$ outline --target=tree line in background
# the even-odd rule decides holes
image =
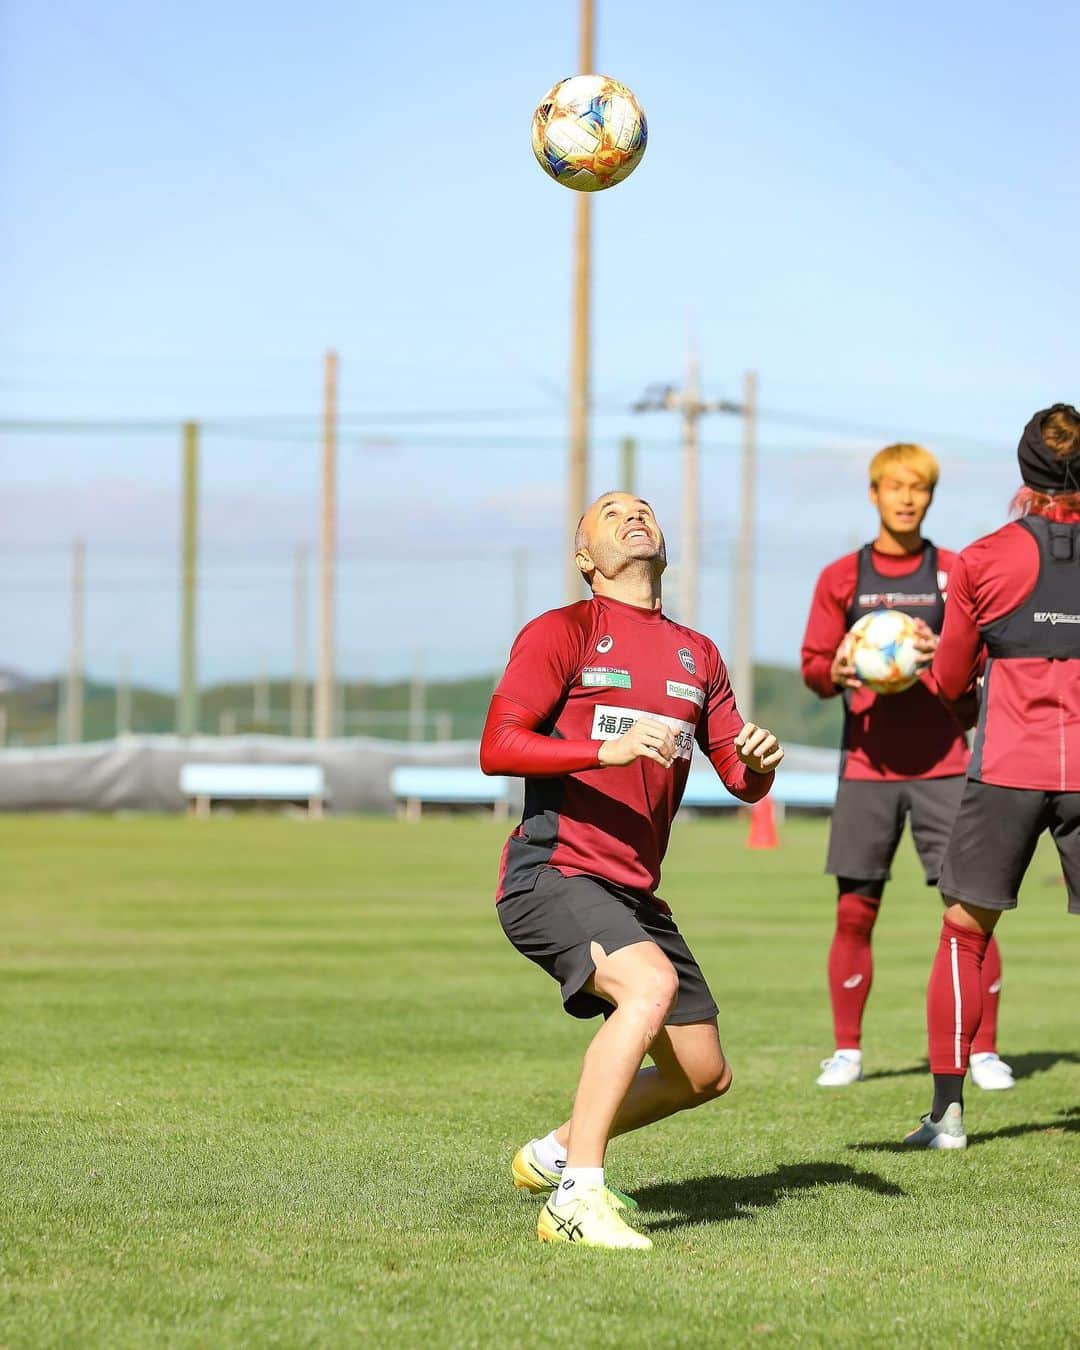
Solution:
[[[334,734],[373,736],[397,740],[478,740],[495,677],[486,675],[450,680],[342,683],[338,685]],[[225,735],[246,733],[311,734],[311,699],[309,690],[305,709],[297,709],[292,681],[268,679],[217,684],[200,690],[198,726],[202,734]],[[761,664],[754,668],[755,717],[789,743],[828,747],[839,745],[842,712],[840,700],[822,701],[806,689],[797,670]],[[176,730],[177,700],[174,693],[136,686],[120,692],[110,684],[87,681],[83,701],[83,741],[111,740],[120,730],[138,734],[170,734]],[[63,681],[27,681],[0,693],[0,717],[7,746],[56,744],[62,717]]]

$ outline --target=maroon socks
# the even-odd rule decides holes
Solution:
[[[879,899],[852,892],[844,892],[838,897],[837,924],[828,960],[828,972],[835,1036],[834,1044],[837,1049],[859,1049],[861,1042],[861,1027],[863,1012],[872,982],[873,968],[871,936],[880,905]]]
[[[1002,975],[1002,969],[1000,949],[995,936],[991,936],[985,951],[982,967],[982,1006],[981,1019],[971,1043],[971,1054],[997,1053],[997,1027]]]
[[[991,935],[957,926],[946,918],[943,922],[941,935],[931,972],[927,993],[927,1019],[931,1073],[963,1076],[967,1069],[973,1039],[981,1021],[983,1005],[983,967]]]

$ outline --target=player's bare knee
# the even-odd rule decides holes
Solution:
[[[670,979],[662,972],[648,974],[619,1004],[620,1010],[639,1020],[642,1036],[642,1055],[646,1053],[655,1037],[660,1033],[668,1015],[676,1002],[678,993],[678,980],[673,970]]]
[[[623,1010],[633,1011],[650,1026],[650,1040],[659,1030],[678,997],[678,975],[670,961],[652,944],[645,944],[626,961],[605,961],[601,950],[598,957],[597,946],[593,943],[593,957],[598,972],[594,978],[597,989]]]
[[[700,1075],[690,1080],[689,1085],[691,1093],[691,1105],[696,1106],[716,1099],[726,1094],[732,1085],[732,1072],[729,1064],[725,1060],[718,1072]]]
[[[660,1028],[677,1001],[679,986],[678,977],[674,967],[665,960],[662,965],[658,963],[651,967],[648,975],[643,978],[637,996],[658,1015],[659,1019],[656,1024],[654,1035]]]
[[[730,1064],[725,1060],[721,1072],[711,1086],[711,1096],[715,1099],[726,1094],[730,1089],[733,1079],[733,1074]]]

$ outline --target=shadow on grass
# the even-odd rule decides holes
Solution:
[[[643,1210],[671,1210],[675,1216],[647,1224],[650,1232],[688,1227],[702,1224],[753,1218],[756,1211],[774,1206],[793,1193],[826,1186],[849,1185],[880,1195],[893,1197],[906,1195],[901,1188],[875,1174],[837,1163],[809,1163],[783,1166],[767,1174],[737,1177],[707,1176],[635,1189],[634,1194]]]
[[[1080,1064],[1080,1054],[1073,1051],[1062,1051],[1058,1052],[1036,1052],[1004,1056],[1013,1069],[1014,1075],[1017,1079],[1025,1078],[1050,1069],[1059,1063]]]
[[[1005,1055],[1006,1060],[1012,1067],[1016,1080],[1024,1079],[1049,1070],[1059,1063],[1080,1063],[1080,1054],[1072,1051],[1038,1052]],[[918,1063],[906,1068],[871,1072],[864,1075],[864,1081],[869,1081],[914,1076],[929,1076],[929,1062],[925,1059]]]
[[[863,1082],[913,1076],[923,1076],[929,1074],[929,1062],[925,1059],[919,1063],[905,1068],[871,1072],[864,1074]]]
[[[1058,1113],[1059,1119],[1051,1121],[1031,1122],[968,1135],[968,1146],[979,1145],[994,1140],[1020,1137],[1036,1133],[1058,1134],[1080,1132],[1080,1105],[1063,1109]],[[924,1151],[910,1148],[900,1140],[892,1140],[855,1143],[847,1146],[850,1151],[867,1152],[917,1153]]]

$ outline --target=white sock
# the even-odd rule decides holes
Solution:
[[[837,1047],[835,1054],[842,1055],[850,1060],[861,1061],[862,1055],[861,1049],[851,1048],[843,1048]]]
[[[554,1130],[542,1139],[536,1139],[532,1141],[533,1152],[539,1165],[548,1171],[561,1173],[565,1167],[566,1159],[566,1149],[557,1141]]]
[[[583,1191],[604,1185],[604,1167],[580,1168],[567,1168],[563,1172],[561,1181],[554,1198],[554,1204],[564,1204],[575,1198]]]

